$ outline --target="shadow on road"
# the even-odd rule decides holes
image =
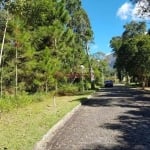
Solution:
[[[99,127],[112,130],[114,131],[118,131],[122,133],[120,137],[119,135],[116,140],[119,145],[114,147],[109,147],[95,143],[88,145],[87,144],[87,148],[81,150],[150,150],[150,92],[140,91],[123,87],[113,87],[115,88],[102,89],[93,96],[95,97],[90,98],[90,99],[83,103],[83,105],[93,107],[105,107],[105,106],[109,107],[113,107],[118,106],[116,107],[126,108],[126,111],[122,114],[119,115],[116,119],[118,123],[109,123],[102,125],[104,126],[99,126]]]

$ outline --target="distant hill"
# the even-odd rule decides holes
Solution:
[[[110,67],[113,68],[116,60],[116,58],[113,53],[109,53],[111,54],[108,54],[105,56],[107,61],[108,61]]]

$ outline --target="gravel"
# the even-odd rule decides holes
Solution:
[[[112,88],[101,89],[97,92],[90,98],[89,98],[87,102],[81,105],[61,127],[48,139],[44,142],[44,146],[41,149],[36,146],[35,150],[150,150],[150,93],[142,91],[133,89],[126,88],[122,86],[117,86]]]

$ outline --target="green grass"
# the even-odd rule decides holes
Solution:
[[[56,101],[57,105],[58,106],[54,107],[52,98],[50,97],[45,99],[44,101],[33,103],[24,107],[15,108],[7,112],[5,111],[0,111],[0,150],[5,150],[3,149],[12,150],[32,150],[36,142],[40,140],[45,133],[57,122],[66,114],[71,110],[77,105],[80,103],[80,98],[86,97],[85,95],[81,95],[79,96],[72,96],[56,97]]]
[[[16,108],[24,107],[28,105],[29,105],[34,102],[38,102],[43,101],[43,99],[46,97],[44,96],[49,96],[47,95],[46,95],[42,93],[38,93],[31,95],[26,94],[28,93],[22,93],[16,96],[14,95],[5,95],[0,98],[0,111],[3,112],[8,112]],[[50,94],[52,95],[52,93],[51,93],[48,95],[50,96]]]

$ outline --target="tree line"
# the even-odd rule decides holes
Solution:
[[[147,30],[146,24],[145,22],[141,22],[131,21],[131,22],[124,25],[124,31],[121,36],[112,37],[111,42],[110,40],[110,45],[114,54],[116,58],[116,62],[114,67],[116,68],[118,77],[122,82],[123,77],[127,77],[126,78],[128,84],[129,79],[129,75],[133,82],[138,82],[144,87],[149,85],[150,81],[150,33],[150,29]],[[138,4],[138,10],[136,13],[137,16],[144,20],[145,18],[149,20],[150,14],[150,1],[148,0],[130,0],[134,5]]]
[[[0,33],[1,49],[1,53],[0,57],[1,59],[0,65],[1,73],[1,95],[3,91],[13,92],[17,93],[19,91],[35,92],[40,91],[46,91],[54,89],[60,84],[66,83],[67,75],[71,72],[76,72],[80,69],[80,65],[83,64],[88,68],[89,66],[87,59],[87,55],[88,51],[87,46],[93,39],[93,34],[89,19],[87,14],[83,8],[80,0],[74,0],[70,1],[66,0],[32,0],[34,1],[26,0],[17,0],[13,1],[9,0],[0,0]]]
[[[6,93],[15,94],[23,91],[31,93],[40,92],[47,92],[52,90],[56,90],[60,87],[69,84],[79,83],[78,87],[84,85],[88,90],[89,86],[86,85],[91,84],[91,74],[93,70],[95,73],[95,81],[100,82],[102,74],[100,67],[106,68],[106,62],[100,58],[104,58],[104,54],[99,54],[98,58],[89,54],[89,46],[93,41],[93,33],[87,13],[82,7],[81,0],[42,0],[0,0],[0,39],[1,43],[0,62],[0,86],[1,96]],[[84,65],[84,69],[80,67]],[[99,62],[96,60],[99,59]]]
[[[117,69],[118,77],[121,81],[125,76],[127,79],[127,83],[129,79],[128,77],[130,77],[134,82],[138,82],[142,84],[143,84],[144,87],[146,83],[147,87],[150,80],[150,30],[147,31],[145,22],[139,22],[131,21],[131,22],[124,25],[124,31],[121,36],[117,36],[112,38],[110,42],[110,44],[114,53],[114,54],[116,57],[116,62],[114,67]]]

